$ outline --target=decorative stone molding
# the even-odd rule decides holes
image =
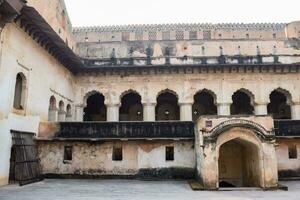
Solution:
[[[232,128],[238,127],[250,129],[263,141],[269,141],[274,139],[275,138],[275,134],[273,130],[271,131],[266,130],[264,127],[259,124],[255,123],[255,122],[243,119],[230,119],[232,120],[228,120],[221,123],[215,127],[210,131],[205,133],[204,136],[204,141],[211,142],[216,142],[217,139],[219,135],[228,130]]]

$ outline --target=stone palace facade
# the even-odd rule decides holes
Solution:
[[[300,21],[283,24],[173,24],[84,27],[72,28],[63,0],[24,1],[20,0],[5,0],[0,3],[0,41],[0,185],[15,181],[26,184],[44,177],[78,178],[90,178],[117,177],[121,178],[186,179],[196,178],[207,189],[217,189],[221,187],[259,187],[270,189],[278,187],[278,180],[300,177]]]

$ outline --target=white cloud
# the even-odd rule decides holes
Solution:
[[[288,22],[300,20],[300,0],[211,0],[125,0],[65,0],[67,7],[73,26],[87,26],[104,25],[127,24],[144,24],[167,23],[227,23],[231,22],[236,23],[267,22]]]

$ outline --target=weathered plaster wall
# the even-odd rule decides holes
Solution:
[[[39,122],[48,120],[49,99],[52,94],[56,97],[57,102],[61,100],[65,102],[65,105],[70,104],[73,106],[74,93],[74,88],[73,75],[59,63],[47,52],[34,41],[22,30],[14,24],[7,24],[1,34],[0,92],[1,90],[0,106],[0,161],[0,185],[7,184],[8,178],[11,141],[10,129],[21,131],[25,131],[37,133]],[[24,73],[26,81],[25,96],[25,101],[23,110],[17,110],[13,108],[14,94],[17,73]]]
[[[278,162],[278,169],[279,177],[281,178],[296,177],[300,177],[300,139],[293,138],[287,139],[289,138],[285,139],[277,139],[277,144],[276,151]],[[297,149],[297,158],[295,159],[290,159],[289,156],[289,151],[288,149],[290,145],[296,145]]]
[[[27,0],[29,6],[31,6],[35,8],[45,19],[56,32],[68,45],[72,50],[75,50],[76,46],[74,38],[72,31],[72,25],[65,5],[64,0]]]
[[[147,177],[167,178],[172,177],[189,176],[194,175],[193,171],[195,167],[193,141],[175,141],[171,140],[165,141],[157,141],[109,141],[89,143],[87,142],[68,142],[38,141],[38,149],[44,174],[73,175],[128,175]],[[63,163],[64,146],[69,145],[73,146],[73,161]],[[112,151],[114,146],[123,148],[123,161],[112,161]],[[174,146],[174,161],[165,161],[165,146]],[[173,174],[176,170],[183,174]]]
[[[220,54],[232,56],[236,55],[249,56],[256,56],[258,52],[262,55],[289,55],[300,54],[300,51],[292,47],[287,40],[283,40],[270,39],[266,40],[211,40],[207,41],[203,40],[181,41],[132,41],[110,42],[105,42],[101,43],[97,42],[87,42],[77,43],[78,53],[81,57],[90,58],[110,58],[114,48],[116,58],[125,58],[130,56],[130,52],[132,49],[132,57],[146,57],[146,50],[149,46],[152,50],[151,56],[158,57],[166,56],[166,48],[169,48],[169,55],[178,57],[189,56],[220,56]],[[221,46],[223,50],[219,50]]]

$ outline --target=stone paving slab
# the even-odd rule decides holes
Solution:
[[[296,200],[300,200],[300,181],[281,182],[281,184],[287,185],[289,187],[289,191],[209,191],[192,191],[187,181],[149,181],[127,180],[49,180],[21,187],[17,185],[11,185],[0,188],[0,200],[80,200],[78,199],[91,200],[99,199],[104,200],[140,200],[144,199],[149,200],[168,200],[189,200],[193,199],[214,200]]]

